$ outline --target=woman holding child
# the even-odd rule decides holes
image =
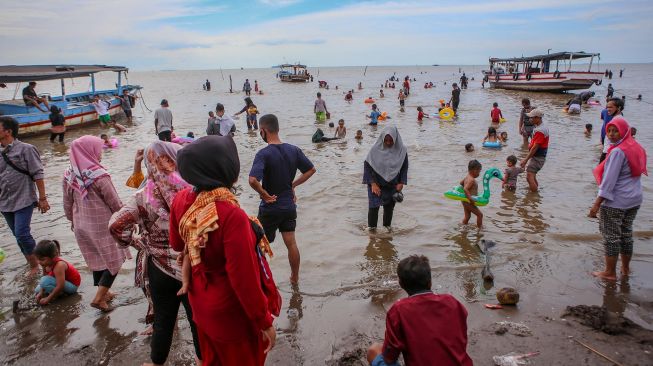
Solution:
[[[276,335],[272,315],[279,316],[280,298],[266,261],[259,247],[259,238],[263,237],[261,228],[251,223],[246,213],[240,208],[237,198],[233,192],[233,186],[238,178],[240,166],[237,148],[231,136],[206,136],[185,147],[178,153],[178,165],[181,177],[195,187],[182,190],[175,196],[170,213],[170,244],[176,251],[183,251],[190,261],[192,271],[188,288],[189,298],[196,322],[203,362],[207,365],[240,366],[262,366],[265,362],[267,352],[274,346]]]
[[[176,260],[178,255],[169,245],[169,221],[170,207],[177,192],[191,186],[182,179],[177,170],[177,153],[181,148],[179,144],[157,141],[149,145],[143,154],[147,172],[147,179],[140,189],[134,193],[125,206],[113,215],[109,224],[109,230],[120,246],[125,247],[131,246],[138,250],[135,273],[135,285],[143,289],[148,299],[152,301],[154,316],[151,346],[151,359],[153,364],[160,365],[165,363],[172,343],[173,335],[180,303],[184,305],[190,325],[197,357],[200,358],[199,344],[190,306],[186,295],[176,296],[181,286],[181,269]]]
[[[71,223],[78,245],[88,267],[93,273],[94,285],[98,287],[96,294],[90,305],[104,312],[112,311],[108,303],[115,295],[109,291],[117,275],[129,252],[118,247],[108,231],[108,224],[112,214],[120,209],[122,204],[113,184],[110,175],[100,163],[103,146],[103,140],[95,136],[86,135],[74,140],[70,147],[70,167],[65,171],[63,181],[63,192],[64,210],[66,217]]]
[[[369,205],[368,218],[368,227],[372,229],[377,228],[379,209],[383,205],[383,226],[390,227],[392,220],[395,203],[403,201],[402,189],[407,182],[408,160],[407,149],[403,143],[397,128],[393,126],[388,126],[382,132],[368,154],[364,164],[363,184],[367,184]]]
[[[619,116],[612,119],[606,126],[606,137],[612,142],[607,152],[607,157],[594,170],[594,175],[599,187],[598,195],[589,213],[589,217],[596,217],[599,212],[599,228],[604,240],[605,254],[605,270],[591,273],[595,276],[608,280],[616,280],[616,267],[618,256],[621,255],[621,276],[628,276],[630,272],[629,266],[633,251],[633,223],[643,199],[641,180],[641,174],[647,175],[646,162],[646,151],[632,136],[630,127],[623,117]]]

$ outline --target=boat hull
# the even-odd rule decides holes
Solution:
[[[38,120],[31,122],[21,122],[20,118],[16,118],[19,122],[19,136],[32,136],[41,134],[50,133],[51,125],[48,114],[43,117],[39,117]],[[65,123],[66,129],[70,129],[84,126],[95,123],[99,123],[99,116],[95,111],[95,110],[91,105],[91,110],[83,110],[78,113],[67,115],[65,115]],[[123,113],[119,104],[115,105],[112,104],[111,108],[108,111],[112,117]]]
[[[571,90],[579,90],[588,89],[593,85],[599,85],[602,79],[603,73],[593,72],[562,72],[560,73],[536,73],[530,74],[530,80],[523,74],[491,74],[487,75],[490,87],[499,89],[542,92],[563,92]]]

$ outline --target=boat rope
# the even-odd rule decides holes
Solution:
[[[16,87],[14,92],[13,99],[14,101],[16,98],[16,96],[18,92],[20,85],[20,83],[16,83]]]
[[[140,99],[142,104],[148,112],[152,112],[152,110],[148,108],[142,95],[142,91],[139,89],[138,91]]]

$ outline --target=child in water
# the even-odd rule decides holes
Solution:
[[[473,196],[478,195],[478,185],[476,180],[480,175],[482,168],[481,163],[476,160],[471,160],[468,165],[468,173],[464,179],[459,183],[463,188],[465,195],[469,202],[461,201],[464,211],[464,218],[462,222],[463,225],[467,225],[473,213],[477,218],[477,227],[481,229],[482,225],[483,215],[478,207],[474,205]]]
[[[491,116],[491,122],[494,124],[498,124],[503,116],[501,111],[498,107],[498,103],[494,101],[493,105],[493,109],[492,109],[490,114]]]
[[[113,147],[113,145],[109,139],[107,134],[101,134],[100,138],[103,140],[104,146],[109,148]]]
[[[383,90],[380,90],[379,98],[380,96],[380,98],[384,98],[384,94]]]
[[[474,145],[471,143],[467,143],[465,146],[465,150],[467,153],[475,151],[474,150]]]
[[[504,131],[500,133],[500,136],[503,141],[506,142],[508,138],[508,133]]]
[[[377,110],[377,106],[376,104],[372,104],[372,109],[371,114],[365,117],[370,118],[370,122],[369,125],[373,125],[374,126],[378,124],[378,117],[382,114]]]
[[[44,274],[35,290],[36,296],[36,301],[41,305],[46,305],[62,294],[75,294],[81,283],[81,277],[77,270],[68,262],[60,258],[60,243],[56,240],[41,240],[35,247],[34,253],[39,263],[43,268]]]
[[[494,127],[490,127],[488,128],[488,132],[487,134],[483,140],[483,142],[489,142],[493,143],[498,142],[502,143],[504,142],[501,137],[497,135],[497,131]]]
[[[335,134],[334,136],[338,138],[345,138],[346,134],[346,130],[345,123],[344,119],[340,119],[338,122],[338,126],[336,129]]]
[[[257,114],[259,114],[259,113],[255,104],[251,103],[248,108],[247,111],[247,122],[248,130],[258,130],[257,118]]]
[[[213,111],[209,111],[208,113],[209,117],[207,121],[208,125],[210,125],[215,124],[215,123],[217,119],[214,112]]]
[[[363,138],[363,135],[362,130],[357,130],[356,132],[355,139],[359,142],[361,142]]]
[[[420,122],[424,119],[422,118],[428,118],[428,115],[424,114],[422,107],[420,106],[421,107],[417,107],[418,114],[417,117],[417,121]]]
[[[590,137],[592,132],[593,127],[592,124],[588,123],[585,126],[585,132],[584,132],[586,137]]]
[[[506,167],[502,186],[505,190],[514,191],[516,190],[516,185],[517,179],[519,174],[523,173],[524,170],[520,167],[516,166],[517,160],[516,156],[511,155],[506,158],[507,169]]]

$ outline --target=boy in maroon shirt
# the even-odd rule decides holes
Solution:
[[[413,255],[400,261],[397,268],[400,286],[408,293],[409,297],[398,300],[387,313],[385,339],[383,345],[376,343],[369,348],[367,357],[371,366],[396,366],[400,354],[402,352],[406,366],[452,366],[456,365],[473,366],[472,360],[466,352],[467,340],[467,312],[463,305],[452,296],[434,294],[431,290],[431,270],[428,257]]]
[[[491,121],[493,124],[497,124],[500,123],[501,119],[502,118],[503,118],[501,110],[498,107],[498,103],[494,102],[496,103],[493,103],[493,108],[491,111]]]

